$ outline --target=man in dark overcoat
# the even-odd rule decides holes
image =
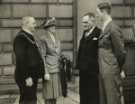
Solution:
[[[34,37],[34,33],[36,25],[36,23],[35,18],[27,16],[29,17],[24,17],[22,21],[22,28],[17,35],[14,40],[14,50],[16,58],[16,62],[15,77],[16,82],[19,88],[20,93],[20,97],[19,104],[37,104],[37,87],[38,79],[43,77],[44,73],[44,63],[41,55],[36,41]]]
[[[80,90],[80,104],[99,104],[99,88],[98,75],[99,71],[98,62],[98,38],[100,34],[100,29],[95,26],[95,17],[94,13],[88,13],[84,15],[82,19],[82,22],[84,29],[83,35],[80,41],[79,49],[78,53],[77,64],[77,69],[79,69],[79,74],[80,80],[79,84]]]

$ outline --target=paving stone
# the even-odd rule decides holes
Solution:
[[[70,91],[70,93],[69,93],[69,97],[66,98],[63,98],[63,97],[58,98],[58,100],[57,100],[57,104],[79,104],[79,100],[78,99],[79,97],[78,97],[78,94],[73,94],[73,92]],[[38,104],[44,104],[44,99],[42,98],[42,94],[40,93],[38,94]],[[19,101],[19,97],[17,97],[16,101],[14,102],[14,104],[18,104],[18,101]],[[71,94],[72,94],[72,95]],[[71,96],[70,96],[71,95]]]
[[[0,104],[13,104],[15,102],[16,98],[2,98],[4,99],[0,99]]]

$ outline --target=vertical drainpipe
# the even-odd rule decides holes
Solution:
[[[77,43],[78,35],[77,37],[78,25],[77,19],[78,15],[77,17],[78,13],[78,4],[77,6],[78,2],[77,0],[73,0],[73,9],[72,7],[73,15],[73,47],[74,45],[73,50],[73,67],[77,66],[76,65],[77,53]]]

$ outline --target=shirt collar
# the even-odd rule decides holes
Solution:
[[[86,37],[90,35],[93,31],[95,28],[95,26],[93,26],[85,35]]]
[[[112,20],[112,18],[110,16],[103,24],[102,31],[104,31],[107,26]]]
[[[95,28],[95,26],[94,26],[90,29],[89,34],[91,34]]]
[[[23,30],[28,33],[28,34],[33,35],[33,33],[27,29],[23,27],[22,26],[22,30]]]

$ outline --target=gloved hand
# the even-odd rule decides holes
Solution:
[[[50,80],[50,74],[45,74],[44,77],[45,80]]]
[[[24,81],[26,82],[26,86],[31,87],[33,85],[33,81],[31,77],[29,77]]]
[[[120,74],[122,79],[125,79],[126,77],[126,75],[124,71],[120,71],[122,72]]]

